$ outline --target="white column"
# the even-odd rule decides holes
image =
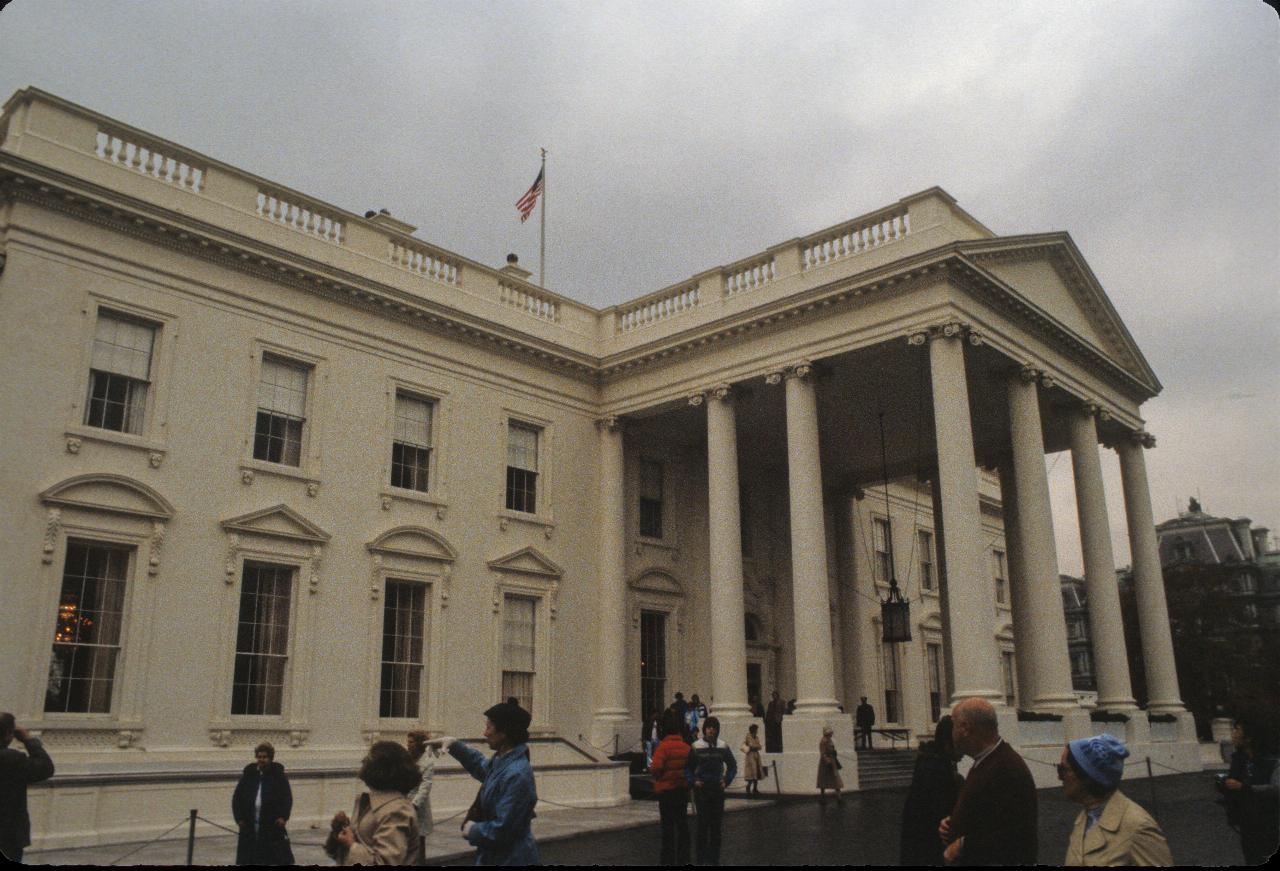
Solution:
[[[857,568],[856,519],[853,496],[841,494],[835,504],[836,551],[839,569],[839,598],[841,621],[843,664],[843,697],[846,711],[857,705],[859,696],[867,694],[865,639],[871,630],[870,622],[865,614],[866,602],[859,594],[860,575]]]
[[[1132,692],[1115,567],[1098,444],[1094,407],[1083,405],[1072,413],[1070,424],[1070,440],[1089,618],[1091,647],[1098,690],[1098,708],[1106,710],[1131,710],[1137,708]]]
[[[999,471],[1005,542],[1007,591],[1011,613],[1014,639],[1014,659],[1017,696],[1020,702],[1028,706],[1038,695],[1035,672],[1031,666],[1033,657],[1023,654],[1037,643],[1037,628],[1026,590],[1026,576],[1023,543],[1019,534],[1019,513],[1017,487],[1012,455],[1001,458]]]
[[[1038,381],[1040,373],[1033,369],[1025,368],[1007,382],[1014,471],[1017,497],[1017,526],[1021,547],[1027,610],[1035,626],[1036,642],[1017,652],[1020,657],[1030,657],[1030,671],[1034,674],[1035,695],[1028,699],[1028,707],[1040,710],[1056,708],[1079,708],[1072,686],[1069,653],[1044,454],[1043,434],[1040,419]]]
[[[744,606],[737,447],[736,442],[736,417],[731,387],[721,384],[709,391],[706,399],[709,491],[710,598],[712,689],[711,709],[720,719],[749,717],[751,712],[747,704]],[[702,396],[694,396],[690,404],[701,404]]]
[[[596,421],[600,437],[600,475],[598,501],[600,536],[600,580],[597,593],[599,601],[596,658],[597,688],[591,740],[599,746],[612,750],[614,735],[620,735],[622,744],[630,744],[631,717],[626,698],[626,660],[627,620],[625,467],[623,434],[620,421],[615,416]]]
[[[1154,445],[1154,438],[1143,432],[1137,432],[1117,444],[1132,558],[1134,581],[1148,691],[1148,710],[1159,713],[1178,713],[1184,710],[1178,685],[1164,586],[1152,511],[1143,449]]]
[[[946,628],[953,669],[953,698],[983,697],[999,708],[1004,705],[998,650],[994,639],[991,595],[979,514],[978,484],[960,325],[950,324],[928,337],[938,470],[938,501],[943,522],[942,546],[946,568]],[[923,340],[914,335],[911,342],[918,344]]]
[[[788,369],[785,375],[785,392],[791,536],[791,558],[796,646],[797,699],[795,712],[799,715],[821,715],[838,713],[832,664],[827,562],[816,394],[811,377],[811,365],[803,363]]]

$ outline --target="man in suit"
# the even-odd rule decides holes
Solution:
[[[956,748],[975,760],[951,814],[941,822],[939,835],[947,846],[943,856],[948,864],[971,866],[1008,865],[1035,865],[1037,860],[1037,797],[1034,781],[1024,761],[1011,746],[1000,738],[995,708],[981,697],[961,700],[952,710],[953,740]]]
[[[21,862],[24,849],[30,845],[30,822],[27,809],[27,786],[50,778],[54,772],[54,765],[39,740],[17,725],[13,714],[0,712],[0,853],[10,861]],[[8,748],[15,738],[25,746],[26,754]]]
[[[868,702],[867,697],[861,697],[860,703],[857,707],[855,713],[855,719],[858,735],[857,748],[862,749],[871,749],[872,743],[872,729],[876,720],[874,708]]]

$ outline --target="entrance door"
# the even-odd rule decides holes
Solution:
[[[748,662],[746,667],[747,669],[747,687],[748,699],[753,698],[758,701],[762,699],[762,667],[760,663]]]

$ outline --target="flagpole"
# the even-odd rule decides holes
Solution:
[[[547,186],[545,171],[547,150],[542,147],[541,152],[542,163],[541,172],[543,189],[541,198],[540,213],[540,242],[539,285],[545,288],[545,240],[546,218]]]

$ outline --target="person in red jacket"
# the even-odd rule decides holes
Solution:
[[[661,823],[662,843],[660,865],[688,865],[690,858],[690,840],[687,819],[688,789],[685,770],[690,748],[683,738],[684,720],[674,708],[669,708],[662,716],[662,738],[654,751],[650,768],[659,805]]]

